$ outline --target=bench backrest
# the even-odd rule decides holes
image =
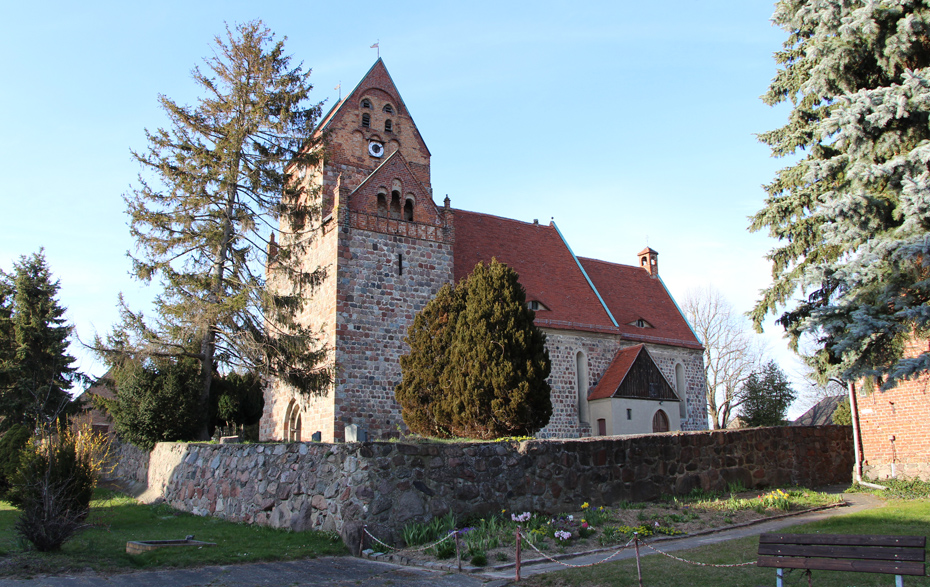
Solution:
[[[925,576],[925,557],[926,537],[917,536],[843,535],[806,534],[783,534],[772,533],[760,535],[757,566],[800,569],[846,571]]]

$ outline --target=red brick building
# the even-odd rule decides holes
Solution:
[[[857,396],[863,465],[862,473],[865,477],[878,480],[899,477],[919,478],[930,482],[930,376],[925,375],[913,380],[905,381],[888,391],[866,391],[860,386]],[[930,344],[927,340],[913,341],[906,352],[908,356],[914,357],[927,350]]]
[[[319,169],[298,171],[300,180],[318,188],[324,216],[304,259],[307,268],[326,267],[327,277],[301,315],[302,323],[320,332],[335,370],[335,383],[327,396],[309,398],[277,381],[267,389],[260,438],[306,440],[319,430],[323,441],[343,440],[348,424],[364,429],[372,439],[397,436],[403,425],[393,391],[401,376],[398,358],[408,350],[403,338],[414,317],[443,284],[463,279],[478,262],[495,258],[517,270],[538,324],[546,333],[550,357],[553,416],[539,436],[575,437],[599,434],[628,434],[669,430],[697,430],[707,428],[702,347],[659,277],[658,253],[648,248],[632,257],[635,267],[577,257],[554,223],[524,222],[451,208],[448,196],[439,206],[434,200],[430,174],[430,153],[382,61],[378,60],[356,87],[324,116],[320,128],[328,136],[324,160]]]

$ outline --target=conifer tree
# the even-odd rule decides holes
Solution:
[[[752,218],[751,230],[766,229],[782,243],[769,253],[774,278],[751,314],[758,329],[767,314],[784,310],[780,318],[796,351],[809,342],[815,347],[809,362],[823,375],[850,379],[873,376],[886,386],[930,369],[930,352],[914,358],[903,357],[904,344],[910,337],[930,334],[930,147],[930,5],[916,0],[882,0],[867,3],[808,0],[780,0],[772,20],[790,34],[783,50],[775,54],[780,68],[763,100],[772,105],[790,100],[793,107],[786,125],[760,136],[776,156],[801,156],[797,162],[779,171],[769,186],[765,207]],[[806,297],[792,300],[798,291]]]
[[[306,104],[310,91],[309,72],[293,66],[282,45],[259,20],[228,29],[224,38],[215,38],[214,56],[205,60],[205,71],[195,67],[191,75],[204,94],[194,107],[183,106],[162,95],[159,100],[170,121],[170,128],[147,133],[148,149],[132,153],[144,169],[137,186],[125,198],[138,253],[132,257],[134,275],[147,282],[159,278],[164,289],[154,302],[156,317],[153,323],[121,302],[122,322],[105,341],[97,339],[97,347],[110,363],[156,357],[190,357],[199,361],[201,377],[200,411],[207,414],[212,377],[220,366],[240,367],[278,378],[306,393],[321,392],[329,382],[329,372],[320,366],[324,353],[310,332],[294,322],[309,289],[318,283],[323,273],[305,271],[299,261],[311,235],[304,227],[319,211],[302,173],[315,168],[319,151],[310,140],[321,106]],[[201,438],[207,436],[206,417],[202,417]],[[275,282],[276,288],[266,288],[266,280]]]
[[[770,361],[760,371],[752,373],[745,382],[743,392],[744,402],[741,407],[742,419],[745,425],[752,427],[761,426],[775,426],[784,424],[787,410],[796,396],[787,377],[774,361]]]
[[[45,260],[44,252],[40,251],[15,263],[13,275],[0,280],[0,347],[0,384],[0,430],[19,423],[30,429],[49,424],[68,410],[70,399],[68,391],[74,383],[84,380],[73,365],[75,359],[67,353],[72,327],[66,324],[64,317],[65,310],[56,299],[59,289],[59,282],[53,278]]]
[[[401,359],[403,378],[396,391],[405,422],[413,431],[424,435],[445,437],[496,438],[512,435],[531,435],[547,424],[552,412],[550,388],[546,380],[550,372],[550,363],[544,335],[533,323],[534,312],[526,307],[525,292],[515,271],[493,259],[490,265],[478,264],[471,275],[456,287],[446,286],[418,315],[406,338],[412,352]]]

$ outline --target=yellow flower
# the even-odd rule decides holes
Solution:
[[[586,509],[591,506],[590,505],[588,502],[584,502],[581,507],[582,510]]]

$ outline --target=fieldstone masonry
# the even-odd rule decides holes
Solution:
[[[417,444],[382,442],[339,444],[309,443],[271,444],[205,444],[159,443],[143,465],[140,450],[120,450],[128,459],[118,465],[114,477],[121,478],[147,471],[147,488],[141,498],[146,501],[162,500],[182,511],[300,531],[310,529],[339,531],[351,549],[357,546],[362,525],[384,540],[398,541],[403,526],[412,521],[423,522],[451,511],[460,517],[488,514],[502,509],[552,513],[579,508],[584,501],[596,506],[613,504],[620,500],[651,500],[667,494],[685,494],[696,488],[722,490],[735,481],[752,488],[791,484],[813,486],[850,481],[853,463],[850,427],[829,426],[821,427],[785,427],[562,440],[487,443]]]

